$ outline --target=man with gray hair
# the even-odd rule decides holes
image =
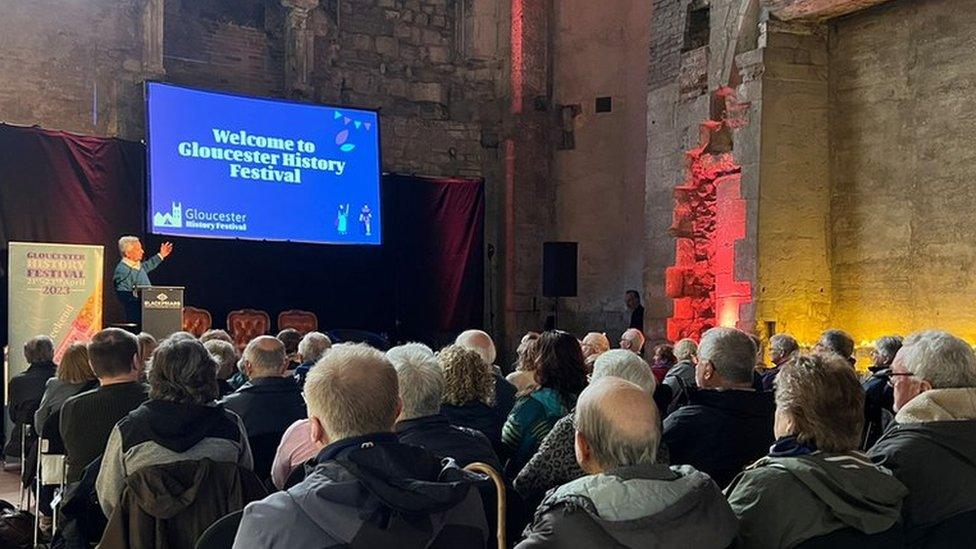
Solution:
[[[755,391],[753,383],[753,371],[756,353],[756,347],[749,335],[733,328],[718,327],[706,331],[699,345],[696,381],[698,389],[689,395],[689,403],[669,415],[664,422],[664,441],[669,450],[672,463],[689,464],[711,476],[723,488],[747,465],[766,454],[773,441],[773,421],[775,406],[772,393]]]
[[[780,370],[781,366],[793,359],[799,351],[799,345],[795,338],[788,334],[783,333],[774,335],[769,339],[770,351],[770,358],[774,367],[768,368],[761,372],[761,383],[764,391],[774,391],[774,381]]]
[[[123,305],[127,321],[139,324],[141,320],[140,300],[137,291],[138,287],[151,285],[148,273],[157,267],[169,256],[173,249],[173,244],[167,241],[162,244],[158,253],[147,260],[143,261],[144,252],[142,244],[138,237],[127,235],[119,238],[118,245],[121,258],[113,274],[113,282],[118,299]]]
[[[661,437],[658,413],[646,390],[628,381],[613,377],[605,377],[592,383],[580,395],[575,413],[575,456],[580,466],[588,475],[561,486],[546,496],[526,532],[527,536],[517,547],[521,549],[544,547],[661,547],[726,548],[733,542],[737,531],[737,521],[724,496],[708,476],[687,465],[669,467],[655,461]]]
[[[662,382],[670,388],[674,397],[682,393],[686,393],[689,388],[695,387],[695,371],[697,358],[698,346],[694,340],[686,338],[678,341],[674,346],[673,352],[677,361],[675,365],[668,370]]]
[[[309,373],[304,392],[308,403],[311,438],[322,448],[305,480],[285,492],[278,492],[246,507],[234,543],[234,549],[312,547],[337,547],[389,549],[407,549],[429,547],[484,547],[488,536],[485,514],[477,487],[479,476],[467,474],[452,461],[444,463],[425,449],[401,443],[393,432],[394,424],[402,410],[396,370],[382,352],[365,345],[347,345],[335,345]]]
[[[634,328],[630,328],[622,334],[620,342],[620,348],[623,349],[628,350],[639,355],[642,354],[645,341],[645,337],[639,329]]]
[[[944,331],[924,331],[908,336],[891,364],[891,383],[894,387],[894,408],[896,412],[894,423],[868,452],[875,461],[892,472],[910,491],[901,510],[907,547],[970,547],[976,535],[976,447],[976,355],[966,342]]]
[[[403,407],[394,428],[401,442],[425,448],[435,455],[454,459],[462,467],[475,462],[484,462],[501,472],[501,464],[488,439],[483,433],[464,427],[451,425],[448,419],[441,411],[445,382],[441,367],[436,358],[421,348],[405,348],[393,354],[392,362],[397,372],[400,397]],[[389,351],[387,357],[392,358]]]
[[[302,363],[294,370],[294,377],[298,382],[300,387],[303,387],[309,370],[316,364],[332,346],[332,341],[327,335],[314,331],[304,335],[298,344],[298,354]]]
[[[223,398],[221,402],[225,407],[240,416],[246,429],[254,460],[254,472],[263,480],[270,478],[271,468],[278,445],[284,433],[292,423],[307,416],[305,403],[297,382],[292,376],[286,375],[287,361],[284,344],[273,336],[261,336],[251,341],[243,352],[243,369],[249,380],[236,391]]]
[[[33,423],[34,416],[39,407],[48,380],[56,374],[57,366],[53,361],[54,355],[54,344],[52,339],[44,334],[29,339],[24,345],[23,351],[28,367],[22,372],[12,377],[9,382],[8,397],[9,414],[14,427],[5,452],[9,455],[20,455],[21,430]],[[34,433],[30,432],[28,434],[31,438]]]

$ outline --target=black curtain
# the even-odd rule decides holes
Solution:
[[[140,143],[0,124],[0,246],[2,287],[2,340],[7,342],[6,242],[16,240],[105,245],[105,323],[120,321],[123,315],[112,290],[111,273],[119,259],[116,241],[123,234],[141,235],[148,255],[156,252],[163,239],[175,242],[175,252],[151,275],[155,284],[186,286],[186,303],[211,311],[215,327],[223,327],[229,310],[247,307],[267,310],[274,324],[279,311],[292,308],[309,310],[318,314],[320,329],[357,328],[437,344],[462,329],[481,326],[483,315],[483,235],[484,193],[482,179],[432,178],[388,174],[382,181],[383,246],[331,246],[288,243],[158,237],[144,234],[144,189],[145,149]]]

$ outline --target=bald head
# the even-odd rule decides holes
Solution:
[[[249,342],[245,349],[243,354],[245,373],[251,378],[282,376],[287,364],[284,344],[275,337],[267,336],[260,336]]]
[[[636,353],[640,353],[645,341],[645,338],[643,334],[640,330],[634,328],[630,328],[623,333],[621,337],[620,348],[629,350]]]
[[[477,352],[487,365],[493,365],[496,358],[496,349],[493,340],[486,332],[479,330],[468,330],[461,333],[456,339],[455,344],[463,348]]]
[[[391,432],[401,407],[397,375],[392,365],[382,352],[362,344],[342,344],[334,347],[310,370],[304,389],[309,415],[313,422],[313,436],[320,430],[328,443],[346,438],[380,432]]]
[[[590,474],[606,471],[618,467],[651,463],[655,461],[661,436],[660,420],[651,396],[636,384],[616,377],[603,377],[590,384],[580,395],[575,413],[576,431],[576,455],[581,467]]]

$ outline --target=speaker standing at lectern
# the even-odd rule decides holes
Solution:
[[[147,260],[143,261],[144,250],[138,237],[132,236],[122,236],[118,242],[120,253],[122,257],[114,272],[113,280],[117,295],[124,308],[126,321],[141,324],[141,314],[140,299],[138,295],[138,287],[152,285],[147,274],[153,270],[172,252],[173,244],[169,242],[163,242],[158,253]]]

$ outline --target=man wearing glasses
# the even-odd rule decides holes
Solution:
[[[906,546],[947,547],[970,547],[976,534],[976,446],[976,355],[966,342],[943,331],[927,331],[910,335],[896,355],[891,367],[889,382],[893,388],[896,415],[894,423],[868,453],[876,462],[890,470],[911,491],[902,509]]]

